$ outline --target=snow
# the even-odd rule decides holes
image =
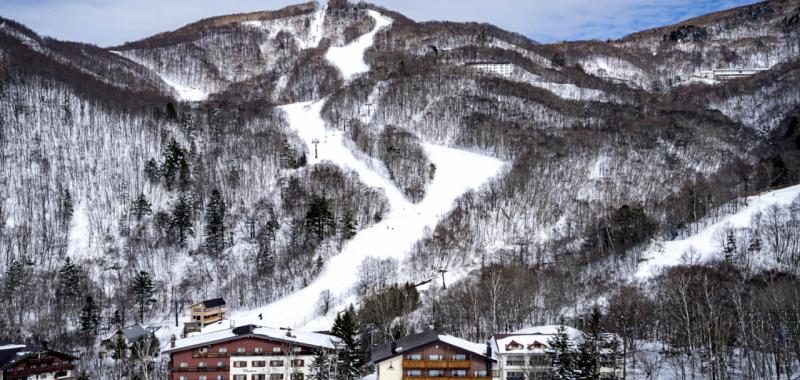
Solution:
[[[84,204],[80,204],[74,211],[70,223],[68,235],[69,236],[67,253],[67,255],[75,260],[85,257],[87,253],[92,252],[91,247],[91,240],[90,223],[88,215],[88,211]]]
[[[502,161],[474,153],[428,144],[424,145],[430,159],[437,167],[436,176],[429,186],[424,199],[416,204],[409,201],[391,180],[372,170],[349,150],[343,140],[342,132],[327,129],[319,113],[326,100],[315,102],[305,102],[283,106],[291,127],[307,145],[309,150],[309,165],[329,161],[343,168],[354,170],[365,185],[383,190],[392,208],[381,222],[360,232],[344,246],[341,252],[329,260],[319,277],[308,286],[270,305],[252,310],[231,313],[231,318],[239,325],[250,323],[262,323],[274,326],[293,326],[297,328],[304,326],[308,330],[329,328],[331,320],[327,317],[316,318],[315,307],[320,293],[328,289],[335,298],[346,298],[338,307],[355,301],[354,297],[346,297],[358,278],[358,266],[365,257],[402,259],[418,239],[422,238],[426,229],[434,227],[443,215],[450,210],[455,199],[471,188],[477,188],[499,172],[503,165]],[[314,157],[314,147],[312,140],[319,139],[318,158]],[[258,318],[259,313],[263,316],[263,320]]]
[[[545,346],[549,346],[549,340],[558,333],[559,325],[546,325],[526,328],[515,331],[501,338],[495,337],[494,340],[496,352],[500,354],[511,352],[541,352],[546,348],[527,348],[534,343],[537,342]],[[564,326],[570,341],[573,345],[582,341],[584,334],[579,330],[568,326]],[[517,349],[507,350],[506,348],[512,341],[525,346],[521,349]]]
[[[720,254],[718,238],[727,228],[735,228],[748,227],[756,214],[766,211],[770,206],[782,206],[790,204],[800,196],[800,184],[779,190],[764,193],[747,198],[747,205],[735,213],[721,218],[718,222],[711,224],[685,239],[669,241],[652,245],[642,256],[648,260],[640,264],[635,278],[644,280],[656,276],[664,268],[679,265],[685,261],[687,252],[692,252],[697,255],[691,259],[703,262],[711,259]]]
[[[376,21],[375,26],[372,31],[368,32],[349,44],[342,47],[331,47],[326,54],[325,58],[332,64],[339,69],[346,81],[350,80],[355,76],[369,71],[369,66],[364,60],[364,52],[373,45],[374,37],[380,29],[391,25],[392,19],[384,16],[373,10],[367,10],[368,14]]]
[[[486,356],[487,352],[485,344],[476,343],[469,341],[456,337],[449,335],[439,335],[438,337],[440,341],[448,344],[477,354]]]
[[[291,331],[291,336],[287,335],[288,331],[275,328],[258,326],[252,330],[252,334],[256,335],[288,342],[317,347],[330,348],[334,348],[334,342],[337,338],[329,335],[311,332],[305,332]],[[182,339],[176,341],[175,347],[165,350],[165,353],[182,350],[187,347],[212,343],[218,341],[232,338],[237,335],[233,333],[233,329],[227,329],[219,331],[211,332],[193,336]]]
[[[6,344],[8,345],[4,345],[0,346],[0,351],[7,350],[22,348],[26,347],[25,345],[13,344]]]
[[[189,87],[178,83],[169,79],[163,75],[160,75],[161,79],[168,85],[174,89],[178,96],[179,100],[190,101],[202,101],[208,98],[208,93],[202,90],[194,88]]]

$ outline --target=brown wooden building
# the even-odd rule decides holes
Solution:
[[[225,319],[227,315],[226,303],[223,298],[216,298],[207,300],[191,305],[190,308],[191,321],[184,324],[184,334],[201,331],[205,326]]]
[[[378,380],[430,380],[434,378],[438,380],[456,380],[464,378],[486,380],[491,380],[492,366],[495,361],[492,357],[491,347],[485,344],[474,343],[452,336],[440,334],[432,330],[408,336],[375,348],[372,352],[371,360],[377,367]]]
[[[77,378],[74,371],[77,358],[70,355],[45,348],[21,344],[12,344],[0,343],[0,380],[20,380],[32,378],[37,379],[51,379],[64,380]]]

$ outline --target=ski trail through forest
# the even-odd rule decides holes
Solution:
[[[310,165],[328,161],[346,169],[354,170],[366,185],[383,190],[390,204],[390,210],[380,222],[359,232],[344,245],[340,253],[327,261],[320,275],[306,287],[264,307],[232,313],[231,320],[234,325],[254,324],[277,327],[287,327],[316,330],[329,328],[336,312],[356,299],[348,294],[358,280],[358,268],[365,257],[403,259],[414,243],[423,237],[426,230],[434,228],[437,223],[452,207],[457,198],[471,189],[476,189],[498,173],[504,165],[502,161],[483,155],[430,144],[424,146],[430,160],[436,167],[434,179],[429,184],[424,199],[416,204],[409,201],[391,180],[370,169],[368,165],[354,156],[344,143],[342,132],[327,128],[320,114],[326,99],[313,102],[304,102],[282,106],[291,127],[308,146],[308,161]],[[370,15],[377,20],[375,29],[350,45],[337,49],[348,52],[350,59],[340,61],[332,60],[346,78],[363,71],[363,53],[372,44],[375,33],[381,28],[390,24],[391,20],[371,10]],[[325,316],[316,316],[317,301],[323,291],[329,291],[333,298],[332,312]],[[357,52],[359,59],[351,59]]]

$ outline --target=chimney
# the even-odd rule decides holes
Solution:
[[[486,344],[486,356],[490,358],[492,357],[492,352],[491,341],[487,341]]]
[[[174,335],[171,337],[170,346],[171,348],[175,348],[176,346],[176,339]]]
[[[391,354],[396,354],[397,352],[397,345],[395,341],[392,341],[390,346]]]

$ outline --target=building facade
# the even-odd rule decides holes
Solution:
[[[203,301],[190,306],[190,312],[191,320],[184,324],[184,334],[195,332],[200,332],[206,325],[220,321],[226,318],[227,314],[226,303],[223,298],[216,298]]]
[[[310,367],[317,351],[331,352],[338,339],[326,334],[289,331],[252,325],[248,325],[222,331],[194,336],[173,342],[173,346],[164,352],[170,356],[170,379],[175,380],[304,380],[308,377]]]
[[[489,74],[497,75],[505,77],[510,77],[513,72],[513,64],[509,62],[469,62],[465,64],[469,68],[481,72]]]
[[[0,343],[0,380],[27,380],[31,379],[44,380],[67,380],[76,378],[74,371],[77,358],[70,355],[45,348],[21,344],[6,344]]]
[[[490,380],[494,360],[491,356],[491,350],[487,345],[470,342],[453,336],[439,334],[432,330],[408,336],[375,348],[372,352],[371,359],[377,370],[378,380],[405,380],[409,379],[418,380],[434,378],[442,380],[450,380],[467,378],[472,379]]]

